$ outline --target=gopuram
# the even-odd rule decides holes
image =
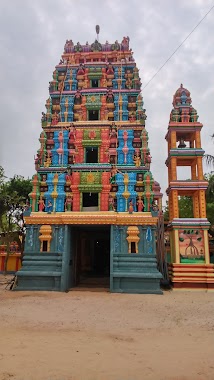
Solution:
[[[208,232],[210,224],[206,217],[206,202],[205,193],[208,186],[208,182],[204,178],[202,161],[204,153],[201,144],[201,138],[200,134],[203,126],[198,120],[198,115],[196,109],[192,107],[192,102],[189,91],[181,84],[180,88],[175,92],[173,99],[173,108],[171,112],[166,138],[168,145],[168,156],[166,163],[168,170],[168,175],[169,185],[167,191],[169,198],[169,225],[170,233],[171,261],[169,268],[170,270],[169,274],[174,288],[192,288],[209,290],[214,288],[214,265],[210,263]],[[191,203],[192,201],[193,214],[188,218],[181,218],[179,212],[179,196],[188,196]],[[182,168],[190,168],[191,172],[190,178],[186,180],[180,180],[178,172],[178,167]]]
[[[75,44],[70,40],[66,42],[62,56],[53,73],[53,78],[49,84],[49,97],[45,104],[46,112],[42,112],[42,129],[39,140],[40,146],[35,159],[36,174],[32,178],[33,189],[30,195],[30,204],[25,216],[27,230],[23,266],[17,273],[17,290],[51,290],[66,291],[74,287],[87,285],[108,286],[111,292],[146,293],[161,293],[160,286],[161,273],[157,270],[156,249],[156,233],[159,210],[163,209],[159,183],[155,182],[150,171],[151,157],[148,145],[148,134],[145,128],[146,117],[141,92],[141,83],[138,70],[129,45],[129,38],[125,37],[119,42],[101,44],[97,39],[91,44]]]

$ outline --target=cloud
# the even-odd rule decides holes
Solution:
[[[36,2],[24,0],[0,1],[1,68],[0,72],[1,88],[0,98],[1,110],[1,132],[0,163],[5,169],[8,177],[18,174],[31,177],[34,172],[34,156],[39,146],[38,140],[41,129],[40,121],[41,112],[45,110],[45,102],[48,97],[48,84],[52,77],[52,73],[61,56],[66,38],[78,42],[93,42],[96,36],[95,25],[99,24],[101,28],[100,35],[100,42],[121,40],[124,35],[129,35],[131,44],[144,87],[161,66],[199,21],[212,5],[212,1],[192,0],[179,2],[152,0],[115,1],[85,0],[78,1],[37,0]],[[213,132],[214,109],[213,104],[214,80],[214,58],[213,54],[214,36],[214,11],[212,11],[178,51],[143,91],[144,103],[147,113],[147,129],[149,133],[149,143],[153,159],[152,169],[155,179],[159,181],[164,193],[168,183],[165,161],[167,154],[167,146],[164,138],[167,130],[173,95],[181,83],[190,90],[194,107],[198,110],[200,120],[204,125],[202,136],[203,148],[209,153],[213,153],[214,146],[210,138]]]

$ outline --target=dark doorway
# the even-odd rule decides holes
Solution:
[[[136,246],[135,242],[131,242],[131,253],[136,253]]]
[[[82,196],[82,206],[85,207],[98,207],[98,193],[93,193],[89,192],[91,193],[83,193]]]
[[[86,147],[86,163],[98,163],[98,148],[96,147]]]
[[[42,247],[42,251],[45,252],[47,252],[48,245],[48,241],[43,241]]]
[[[99,81],[96,79],[92,79],[91,82],[91,87],[94,88],[98,88],[99,86]]]
[[[88,120],[90,121],[99,120],[99,111],[97,110],[89,110],[88,113]]]
[[[92,288],[102,287],[100,288],[109,288],[110,282],[110,226],[80,226],[73,229],[74,244],[74,286]]]

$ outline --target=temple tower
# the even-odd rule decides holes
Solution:
[[[141,82],[138,69],[129,45],[129,38],[125,37],[119,42],[101,44],[97,39],[91,44],[75,44],[71,41],[66,41],[61,59],[54,70],[52,79],[49,83],[49,97],[45,103],[46,111],[42,113],[42,130],[39,138],[40,146],[35,159],[36,172],[32,179],[33,188],[30,198],[31,204],[25,215],[27,230],[23,267],[18,273],[18,289],[45,289],[66,290],[93,278],[105,278],[108,282],[111,291],[146,293],[161,293],[160,286],[161,274],[157,271],[156,258],[156,228],[162,195],[159,184],[154,181],[150,168],[151,158],[148,142],[148,133],[145,127],[146,116],[141,91]]]
[[[190,92],[181,85],[173,97],[173,108],[170,115],[170,119],[166,138],[168,145],[168,156],[166,163],[168,170],[168,179],[169,183],[167,191],[169,199],[169,224],[171,237],[170,241],[171,249],[171,279],[175,288],[188,288],[192,287],[203,288],[210,288],[214,286],[214,276],[213,265],[210,265],[208,237],[208,229],[210,224],[206,218],[206,203],[205,194],[208,184],[204,179],[202,162],[204,151],[201,146],[201,138],[200,133],[203,126],[198,120],[197,112],[192,106],[192,102],[190,96]],[[179,211],[179,196],[188,196],[192,202],[193,208],[193,217],[185,218],[180,218]],[[178,167],[189,167],[191,171],[190,179],[184,180],[179,179],[178,172]]]

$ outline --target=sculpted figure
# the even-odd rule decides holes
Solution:
[[[137,204],[138,212],[142,212],[144,208],[144,204],[142,199],[140,195],[137,202]]]
[[[134,210],[133,201],[131,200],[130,199],[129,204],[128,210],[129,214],[132,214]]]
[[[137,167],[141,166],[141,158],[139,154],[139,153],[135,155],[133,160],[135,164],[136,168]]]
[[[113,197],[109,197],[109,211],[115,211],[114,204],[114,198]]]
[[[52,203],[49,199],[48,201],[48,205],[46,206],[46,210],[49,215],[52,211]]]
[[[40,198],[38,202],[39,208],[39,212],[43,212],[45,208],[45,203],[42,197],[42,195],[40,195]]]
[[[65,211],[72,211],[73,200],[72,196],[69,195],[66,199],[65,204]]]

